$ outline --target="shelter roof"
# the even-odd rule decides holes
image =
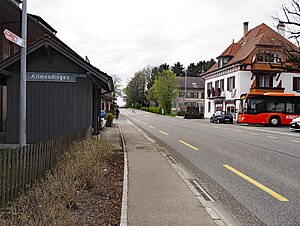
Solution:
[[[89,76],[92,76],[93,81],[99,85],[102,88],[110,92],[113,91],[113,84],[112,77],[101,71],[97,68],[92,65],[81,57],[74,51],[56,37],[47,35],[37,40],[33,43],[27,48],[27,55],[31,54],[37,50],[46,46],[54,49],[61,54],[66,57],[74,63],[81,67],[86,71]],[[0,63],[0,71],[6,70],[8,67],[17,62],[21,59],[21,54],[19,52],[9,57]]]

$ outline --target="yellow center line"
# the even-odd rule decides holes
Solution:
[[[249,134],[254,135],[258,135],[258,134],[250,132],[249,133]]]
[[[258,182],[244,174],[239,171],[228,165],[222,165],[226,168],[239,176],[256,186],[269,194],[279,200],[283,202],[288,202],[289,200],[275,192]]]
[[[278,139],[278,137],[270,136],[265,136],[272,139]]]
[[[163,131],[158,131],[161,133],[165,135],[167,135],[169,134]]]
[[[179,142],[189,147],[194,150],[199,150],[199,149],[181,140],[179,140]]]
[[[230,130],[227,128],[221,128],[224,130]]]
[[[290,140],[291,142],[300,143],[300,140]]]
[[[155,128],[153,126],[149,126],[151,128]]]

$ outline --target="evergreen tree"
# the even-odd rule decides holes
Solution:
[[[171,67],[171,69],[176,75],[176,76],[180,77],[184,77],[185,75],[185,69],[182,64],[179,63],[181,62],[178,62],[174,64],[175,65]]]

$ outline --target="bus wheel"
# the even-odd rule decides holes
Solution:
[[[280,118],[277,116],[274,116],[270,117],[269,121],[269,125],[275,127],[280,125]]]

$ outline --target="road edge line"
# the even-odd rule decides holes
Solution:
[[[128,196],[127,198],[128,192],[128,164],[127,151],[124,137],[121,129],[119,125],[118,124],[118,128],[121,139],[124,155],[124,168],[123,185],[122,204],[121,211],[121,215],[120,226],[127,226],[128,224],[127,211],[128,213]]]

